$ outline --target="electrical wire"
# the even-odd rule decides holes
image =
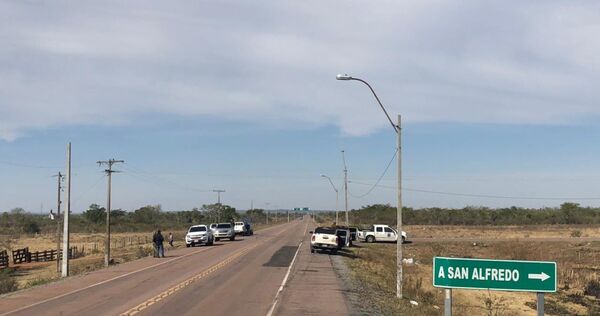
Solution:
[[[378,186],[380,182],[387,172],[392,163],[396,157],[398,152],[397,148],[384,170],[376,181],[367,192],[361,195],[355,195],[349,192],[350,195],[356,198],[362,198],[368,195]]]
[[[152,172],[147,172],[138,168],[134,167],[127,163],[123,163],[123,168],[129,172],[132,177],[136,178],[136,174],[138,180],[149,181],[161,186],[167,183],[180,188],[192,191],[199,192],[212,192],[212,190],[208,190],[196,188],[185,185],[163,178],[156,176]]]
[[[24,168],[41,169],[60,169],[60,167],[47,166],[31,165],[27,164],[17,163],[6,161],[0,161],[0,164],[8,165],[16,167]]]
[[[427,190],[422,189],[406,188],[402,188],[403,191],[408,191],[413,192],[434,194],[466,197],[485,198],[504,199],[527,200],[558,200],[562,201],[567,200],[600,200],[600,197],[542,197],[520,196],[491,195],[487,194],[474,194],[462,193],[450,192]],[[392,189],[397,189],[394,186],[376,185],[378,187]],[[371,185],[371,184],[353,181],[350,182],[361,185]]]

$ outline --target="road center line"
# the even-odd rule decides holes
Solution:
[[[56,296],[22,307],[15,310],[10,311],[0,314],[0,316],[4,316],[19,312],[36,306],[74,294],[81,292],[94,287],[126,277],[146,270],[160,266],[165,264],[191,256],[196,254],[216,248],[212,247],[210,248],[203,248],[191,253],[165,261],[158,263],[154,265],[143,268],[139,270],[132,271],[123,275],[117,276],[110,279],[106,280],[78,289]],[[274,228],[281,227],[279,226],[274,226],[259,230],[262,231],[270,230]]]
[[[237,258],[249,252],[255,248],[267,242],[284,233],[287,230],[282,230],[274,236],[270,236],[265,239],[256,241],[256,244],[243,248],[234,254],[215,264],[209,268],[166,290],[148,299],[134,307],[120,314],[122,316],[129,316],[134,315],[154,304],[162,300],[197,281],[202,279],[226,266]]]

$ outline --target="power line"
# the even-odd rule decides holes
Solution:
[[[0,161],[0,164],[8,165],[16,167],[24,168],[41,169],[60,169],[60,167],[52,166],[47,166],[31,165],[27,164],[17,163],[6,161]]]
[[[349,194],[356,198],[362,198],[366,196],[372,192],[379,184],[387,172],[389,168],[394,161],[397,155],[398,151],[397,148],[384,170],[379,177],[376,182],[376,183],[371,186],[367,192],[361,195],[355,195],[351,193]]]
[[[600,197],[542,197],[520,196],[491,195],[487,194],[474,194],[462,193],[450,192],[438,191],[419,189],[407,188],[403,188],[404,191],[444,195],[455,196],[469,197],[484,198],[507,199],[524,200],[558,200],[562,201],[567,200],[600,200]],[[396,189],[396,187],[390,186],[381,185],[377,185],[377,187],[392,189]],[[353,181],[350,182],[361,185],[371,185],[371,184]]]
[[[212,192],[212,190],[208,190],[200,189],[181,184],[155,175],[152,173],[134,167],[129,164],[125,163],[123,166],[124,169],[130,172],[132,177],[137,177],[133,174],[137,174],[139,180],[154,182],[156,184],[161,186],[167,183],[180,188],[192,191],[199,192]]]

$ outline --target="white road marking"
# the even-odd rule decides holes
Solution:
[[[210,248],[203,248],[191,253],[165,261],[159,263],[154,265],[143,268],[139,270],[134,271],[106,280],[78,289],[53,297],[25,306],[15,310],[9,311],[0,315],[0,316],[4,316],[19,312],[48,302],[62,298],[66,296],[74,294],[97,286],[123,278],[128,276],[134,274],[156,267],[178,260],[182,259],[186,257],[216,248],[212,247]],[[259,230],[264,231],[279,227],[281,227],[278,225]]]
[[[300,250],[303,243],[303,240],[306,234],[306,232],[308,228],[308,222],[307,224],[304,233],[297,249],[286,274],[277,292],[273,302],[266,316],[272,316],[273,313],[278,302],[279,297],[284,288],[286,284],[294,264],[299,251]]]

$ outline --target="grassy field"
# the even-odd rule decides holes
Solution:
[[[71,260],[71,276],[96,270],[104,267],[104,254],[105,234],[86,234],[76,233],[71,235],[71,247],[76,247],[80,250],[84,250],[85,254],[83,257]],[[137,232],[133,233],[111,233],[111,256],[116,264],[122,263],[148,256],[153,254],[152,238],[153,232]],[[11,269],[3,273],[16,282],[18,289],[22,289],[54,281],[59,278],[56,269],[56,261],[48,262],[31,263],[16,265],[10,265]],[[9,243],[12,249],[29,247],[30,251],[39,251],[56,249],[56,235],[24,235],[13,239]],[[165,250],[167,255],[170,250],[185,247],[184,238],[186,231],[172,231],[174,238],[174,248],[165,243]],[[279,222],[268,225],[262,224],[254,225],[253,229],[256,231],[264,228],[283,223]],[[169,230],[165,230],[162,234],[167,237]],[[0,284],[0,295],[2,288]]]
[[[400,314],[422,315],[443,314],[443,290],[432,287],[432,257],[437,256],[556,261],[558,265],[559,292],[546,295],[546,314],[551,315],[600,315],[600,286],[598,282],[600,275],[600,242],[580,242],[575,239],[564,241],[549,241],[531,240],[526,237],[551,237],[570,236],[572,231],[580,231],[582,238],[586,234],[590,237],[597,236],[599,228],[574,226],[546,227],[519,227],[486,229],[482,227],[420,227],[407,227],[408,235],[426,238],[463,237],[479,238],[498,238],[498,240],[479,242],[447,241],[405,244],[403,257],[415,260],[416,264],[404,265],[404,287],[405,297],[418,302],[419,306],[413,306],[406,300],[396,300],[395,293],[396,245],[391,243],[366,244],[362,243],[349,250],[351,254],[346,259],[354,277],[361,285],[365,292],[360,295],[385,315]],[[463,290],[453,290],[454,310],[455,315],[535,315],[535,293]],[[521,240],[502,240],[503,235],[509,238],[524,238]]]

